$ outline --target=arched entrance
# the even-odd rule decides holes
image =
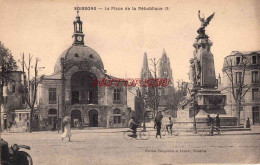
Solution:
[[[48,124],[52,130],[56,130],[57,122],[57,110],[55,109],[49,109],[48,114]]]
[[[74,124],[76,122],[80,122],[81,124],[81,111],[79,110],[72,110],[71,113],[71,127],[75,127]]]
[[[95,87],[93,84],[96,79],[97,81],[97,79],[96,75],[90,72],[86,71],[79,71],[75,73],[74,73],[71,78],[71,99],[72,97],[71,103],[74,104],[98,104],[98,88],[97,84]]]
[[[89,116],[89,126],[92,127],[98,127],[98,111],[93,109],[88,112]]]

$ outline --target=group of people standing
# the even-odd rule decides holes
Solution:
[[[210,135],[212,135],[213,137],[214,122],[216,122],[216,127],[215,127],[219,135],[220,135],[220,118],[218,113],[215,120],[209,115],[207,115],[207,120],[206,125],[210,127]],[[154,129],[156,129],[156,139],[159,135],[161,139],[161,135],[162,123],[163,116],[161,112],[162,111],[158,112],[155,118],[154,123]],[[134,117],[131,117],[133,118],[129,121],[129,125],[130,127],[133,131],[133,136],[137,137],[136,136],[136,130],[138,126],[137,122],[134,121]],[[167,123],[165,127],[166,127],[167,132],[172,134],[172,132],[173,122],[171,117],[169,117],[168,123]]]
[[[159,136],[160,136],[161,139],[161,132],[162,122],[163,116],[161,112],[162,111],[158,112],[155,118],[154,125],[154,130],[156,127],[157,132],[156,130],[156,139],[158,135]],[[172,134],[173,121],[172,120],[170,116],[168,122],[169,123],[167,123],[165,127],[166,127],[167,132]],[[170,133],[169,131],[170,129]]]
[[[154,129],[158,130],[156,132],[156,139],[159,135],[161,139],[161,132],[162,122],[163,116],[161,112],[162,111],[158,112],[155,118],[154,123]],[[137,123],[139,122],[136,122],[134,117],[133,116],[130,120],[128,126],[129,124],[130,129],[134,130],[133,131],[133,135],[131,136],[136,137],[138,136],[136,134],[137,130],[137,129],[140,124]],[[170,128],[170,132],[172,135],[172,131],[173,121],[171,119],[171,117],[169,117],[169,121],[167,125],[166,126],[167,131],[168,133]]]
[[[209,115],[207,115],[207,126],[211,127],[210,128],[210,135],[213,136],[214,134],[213,135],[214,123],[214,119]],[[219,136],[220,134],[220,118],[218,113],[216,116],[215,122],[216,120],[216,129],[218,133]]]

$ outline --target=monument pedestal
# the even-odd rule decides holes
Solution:
[[[191,107],[189,106],[187,106],[183,109],[179,108],[177,112],[177,118],[174,119],[173,129],[179,129],[192,130],[193,128],[193,118],[189,116],[191,116],[190,111],[191,111]]]

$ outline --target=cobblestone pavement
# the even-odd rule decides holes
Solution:
[[[207,163],[224,163],[228,164],[233,163],[260,163],[260,134],[248,131],[242,132],[230,132],[223,134],[220,136],[194,136],[190,133],[181,133],[177,136],[164,136],[161,138],[155,139],[155,131],[151,130],[151,136],[149,140],[139,140],[133,139],[129,141],[125,140],[123,136],[123,129],[103,129],[89,130],[86,129],[82,130],[72,130],[72,142],[65,141],[61,142],[61,133],[53,132],[16,133],[4,133],[0,136],[10,144],[17,143],[31,146],[29,153],[32,157],[35,165],[71,165],[88,165],[95,164],[99,165],[106,164],[176,164]]]

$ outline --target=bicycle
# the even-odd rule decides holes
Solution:
[[[142,140],[147,140],[150,138],[150,134],[149,131],[145,130],[141,129],[143,130],[137,129],[136,136],[135,138],[133,135],[133,130],[130,130],[124,131],[124,138],[127,140],[137,139],[139,136],[141,139]]]
[[[197,129],[197,133],[200,135],[208,136],[212,136],[214,135],[214,131],[218,132],[217,136],[218,135],[221,135],[221,131],[220,128],[219,128],[215,126],[213,126],[213,135],[211,133],[211,126],[206,126],[208,125],[205,126],[201,129]],[[201,134],[201,132],[204,132],[204,134]]]
[[[162,136],[166,136],[166,134],[173,136],[172,135],[178,136],[178,133],[174,131],[174,130],[169,127],[168,127],[168,131],[167,128],[166,129],[167,125],[162,124],[161,134]]]

